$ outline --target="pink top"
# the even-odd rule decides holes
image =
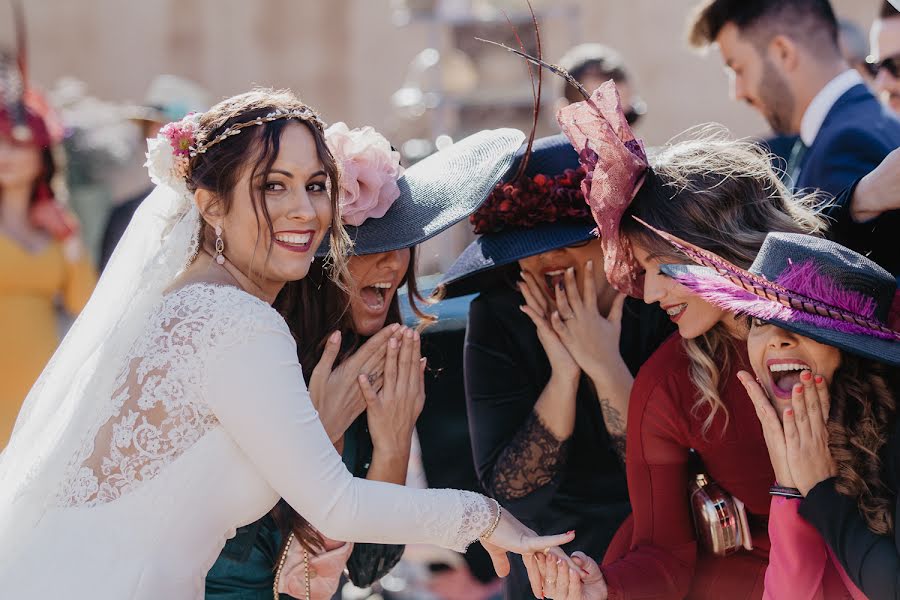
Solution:
[[[800,500],[774,496],[771,502],[768,527],[770,542],[769,564],[765,576],[764,600],[836,600],[841,599],[866,600],[866,596],[854,585],[820,534],[798,514]]]

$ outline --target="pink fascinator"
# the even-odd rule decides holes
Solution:
[[[344,122],[336,122],[325,131],[326,142],[338,165],[340,172],[340,202],[343,223],[359,227],[367,218],[382,218],[401,194],[397,182],[403,171],[400,162],[400,154],[392,148],[388,140],[370,126],[350,130]]]
[[[630,243],[626,237],[619,234],[620,220],[642,184],[649,166],[642,141],[636,138],[627,122],[615,84],[611,79],[600,86],[587,100],[564,107],[557,114],[558,124],[577,152],[587,174],[581,184],[582,191],[597,225],[605,258],[604,263],[607,279],[616,289],[633,297],[643,297],[643,287],[639,266],[634,257]]]

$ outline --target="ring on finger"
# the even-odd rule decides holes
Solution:
[[[370,386],[374,385],[378,378],[377,374],[372,373],[372,374],[367,375],[368,382]]]

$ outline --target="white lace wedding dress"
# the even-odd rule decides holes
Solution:
[[[104,415],[97,421],[92,440],[73,460],[54,504],[27,540],[4,540],[4,544],[19,546],[13,559],[0,564],[0,597],[12,599],[62,597],[72,600],[202,599],[205,575],[234,529],[262,517],[282,496],[327,537],[343,540],[390,543],[432,543],[461,551],[492,522],[492,504],[478,494],[449,490],[416,490],[351,477],[331,444],[310,401],[296,356],[296,345],[283,319],[269,305],[235,287],[193,283],[165,297],[125,361]]]

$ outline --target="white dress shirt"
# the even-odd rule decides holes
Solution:
[[[800,125],[800,138],[807,147],[812,146],[827,115],[833,106],[843,94],[856,85],[864,82],[860,74],[854,69],[847,69],[828,82],[815,96],[803,114]]]

